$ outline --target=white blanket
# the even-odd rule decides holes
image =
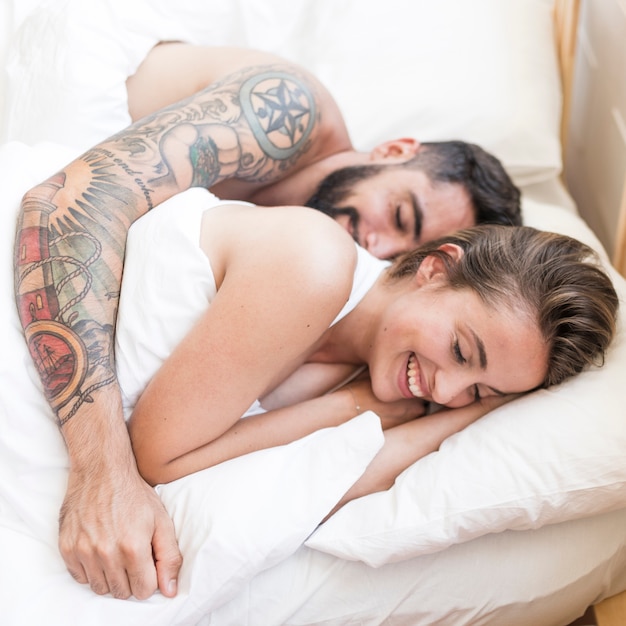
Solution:
[[[626,345],[623,328],[604,369],[590,371],[559,389],[545,391],[505,407],[446,442],[442,449],[408,470],[390,492],[355,502],[318,529],[302,546],[339,492],[356,477],[381,442],[379,428],[371,414],[276,451],[268,451],[176,483],[160,492],[176,521],[186,560],[179,599],[167,600],[158,595],[143,603],[96,596],[70,578],[56,548],[57,518],[67,475],[67,456],[62,439],[44,400],[17,322],[12,293],[12,240],[15,212],[23,192],[129,121],[124,82],[156,41],[176,38],[197,43],[250,45],[282,54],[309,67],[329,85],[345,114],[355,145],[363,150],[392,137],[410,135],[422,140],[459,137],[480,143],[500,157],[523,189],[525,221],[543,228],[568,232],[600,247],[595,237],[575,214],[556,177],[559,169],[559,90],[550,18],[551,0],[387,0],[346,0],[338,11],[335,0],[235,0],[228,2],[149,0],[9,0],[0,5],[1,57],[6,61],[0,138],[21,141],[0,147],[3,207],[0,211],[0,322],[3,334],[0,364],[0,545],[5,566],[0,569],[0,621],[9,626],[45,623],[51,626],[118,624],[304,625],[367,624],[537,626],[570,622],[594,601],[626,588],[625,510],[626,432],[621,386],[626,365]],[[270,486],[261,493],[251,474]],[[614,277],[621,295],[626,294],[623,279]],[[320,458],[325,458],[329,469],[320,472]]]

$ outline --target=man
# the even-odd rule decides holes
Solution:
[[[138,474],[123,417],[112,346],[126,235],[131,223],[163,200],[192,186],[208,187],[218,196],[266,204],[314,204],[340,221],[359,243],[378,256],[389,257],[439,235],[481,221],[519,222],[519,193],[497,161],[478,148],[459,143],[421,145],[413,139],[390,141],[365,154],[353,150],[337,105],[321,83],[304,70],[269,54],[237,49],[199,49],[179,44],[157,46],[128,85],[130,114],[144,118],[90,150],[25,195],[21,208],[15,245],[16,299],[28,346],[39,370],[46,395],[57,416],[68,448],[70,469],[67,492],[61,512],[59,546],[71,575],[97,592],[144,599],[156,590],[173,597],[181,561],[171,521],[154,492]],[[169,104],[184,96],[188,98],[155,112],[151,107]],[[165,94],[160,102],[151,97],[156,93]],[[201,78],[192,68],[202,67]]]
[[[305,204],[327,212],[344,225],[361,245],[378,257],[391,257],[420,243],[477,222],[521,224],[518,191],[498,161],[479,147],[461,142],[440,142],[424,145],[409,137],[386,142],[367,153],[356,152],[350,142],[345,124],[336,104],[326,89],[317,82],[319,139],[312,138],[312,150],[292,163],[291,131],[297,134],[297,126],[304,127],[300,146],[306,141],[306,124],[311,124],[308,105],[301,109],[306,91],[298,92],[304,84],[287,82],[270,96],[274,99],[261,103],[259,93],[249,85],[241,91],[248,95],[241,101],[244,115],[255,107],[269,124],[279,122],[279,130],[270,133],[261,147],[270,155],[281,149],[282,173],[271,181],[260,177],[243,184],[241,169],[210,189],[219,197],[251,201],[257,204]],[[127,83],[129,108],[133,121],[199,92],[208,85],[215,87],[224,75],[241,68],[280,61],[275,55],[245,49],[204,47],[177,43],[157,45]],[[189,146],[202,135],[202,124],[196,124],[196,130],[183,137],[180,128],[163,142],[189,167]],[[211,107],[228,107],[227,101],[241,96],[228,90],[214,96]],[[215,142],[219,148],[236,147],[221,133]],[[283,132],[283,148],[270,145]],[[192,174],[180,172],[186,189]],[[257,138],[266,134],[258,127]]]

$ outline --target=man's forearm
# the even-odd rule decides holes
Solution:
[[[209,187],[230,178],[261,183],[278,179],[308,150],[318,120],[316,98],[306,78],[277,65],[244,70],[172,107],[145,118],[84,154],[63,170],[26,194],[20,215],[15,247],[15,284],[17,304],[31,355],[37,366],[48,399],[63,425],[87,403],[93,402],[97,390],[115,384],[113,338],[127,230],[136,219],[167,198],[191,186]],[[292,125],[290,121],[297,110],[298,124]]]
[[[106,186],[101,184],[98,169],[102,161],[90,162],[88,156],[31,190],[24,198],[15,241],[15,291],[19,315],[31,355],[39,373],[45,393],[61,424],[66,424],[86,403],[93,404],[98,391],[116,382],[113,352],[114,323],[120,286],[126,231],[129,224],[142,211],[137,196],[127,191],[108,198]],[[79,197],[71,190],[83,184],[85,190]],[[82,168],[88,174],[78,178],[76,171]],[[108,203],[107,214],[103,212]]]

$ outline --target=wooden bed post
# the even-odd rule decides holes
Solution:
[[[565,161],[572,96],[572,91],[577,38],[577,34],[580,6],[580,0],[554,0],[554,12],[555,38],[562,82],[563,99],[561,125],[561,146],[563,163]],[[624,626],[626,622],[626,591],[599,602],[593,607],[596,620],[598,626]],[[624,183],[612,263],[621,274],[626,277],[626,178]]]
[[[554,0],[553,8],[557,54],[561,73],[563,98],[561,124],[561,146],[563,165],[566,161],[571,105],[573,94],[573,84],[577,37],[580,8],[580,0]],[[623,185],[623,189],[615,235],[612,262],[614,266],[622,275],[626,277],[626,176]]]
[[[625,178],[619,214],[615,244],[615,250],[612,261],[616,269],[626,278],[626,178]]]
[[[626,622],[626,592],[622,592],[605,600],[594,606],[594,612],[598,626],[623,626]]]
[[[555,38],[562,83],[562,89],[563,97],[561,123],[561,140],[562,158],[565,160],[567,139],[571,106],[573,77],[577,38],[577,32],[580,4],[580,0],[555,0],[554,7]]]

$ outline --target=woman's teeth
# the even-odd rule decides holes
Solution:
[[[410,391],[415,397],[419,398],[423,398],[424,394],[419,385],[418,371],[417,366],[417,362],[415,357],[412,353],[408,361],[407,374],[408,382],[408,386]]]

